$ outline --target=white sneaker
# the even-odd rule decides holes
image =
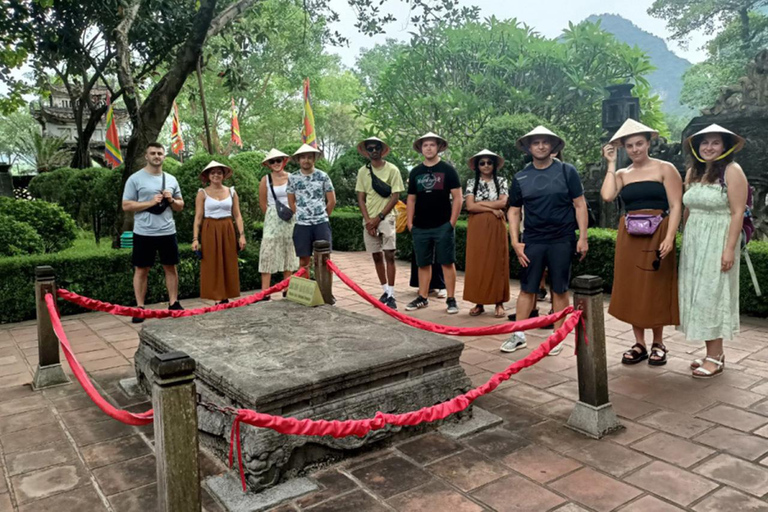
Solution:
[[[437,298],[447,298],[447,290],[445,289],[441,289],[437,290]]]
[[[524,335],[515,331],[509,339],[502,343],[500,350],[501,352],[510,353],[520,349],[527,348],[527,343]]]
[[[562,342],[557,345],[551,349],[551,350],[548,354],[548,356],[556,356],[560,354],[562,352],[563,348],[563,342]]]

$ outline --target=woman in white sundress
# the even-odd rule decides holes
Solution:
[[[282,272],[284,278],[288,277],[299,268],[299,260],[296,255],[293,241],[294,219],[286,221],[280,218],[277,213],[276,200],[288,207],[286,188],[290,174],[283,169],[291,157],[273,148],[261,163],[271,171],[260,180],[259,195],[260,208],[265,215],[259,260],[259,270],[261,274],[262,290],[269,288],[272,274]]]
[[[685,140],[685,149],[690,158],[685,182],[683,243],[680,260],[679,283],[680,330],[691,340],[704,340],[706,344],[706,356],[691,363],[693,378],[711,378],[723,373],[725,358],[722,340],[731,340],[739,331],[739,253],[742,227],[748,192],[748,182],[742,169],[734,160],[734,154],[742,149],[745,142],[743,138],[724,128],[713,124]]]

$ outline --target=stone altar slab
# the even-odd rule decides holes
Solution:
[[[458,362],[464,344],[455,340],[405,326],[393,320],[376,319],[330,306],[310,308],[286,301],[271,301],[199,316],[160,320],[146,325],[140,333],[140,344],[134,359],[140,386],[148,390],[148,363],[155,354],[176,350],[184,351],[197,361],[196,384],[202,401],[302,419],[355,419],[371,417],[379,410],[389,413],[405,412],[445,401],[468,390],[472,385]],[[269,430],[242,425],[241,429],[247,482],[251,490],[258,491],[305,472],[308,468],[356,454],[394,435],[422,432],[424,428],[389,427],[360,438],[334,439],[330,437],[288,436]],[[227,457],[231,418],[198,406],[200,441],[225,461]],[[472,416],[469,410],[450,420],[459,422]]]

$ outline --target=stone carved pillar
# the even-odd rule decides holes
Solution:
[[[333,297],[332,288],[333,277],[331,272],[326,263],[330,260],[331,250],[331,245],[329,241],[321,240],[313,242],[313,250],[314,272],[315,278],[324,300],[326,304],[335,304],[335,298]]]
[[[56,289],[54,268],[47,266],[37,266],[35,270],[35,289],[38,347],[39,361],[32,385],[35,390],[69,383],[70,381],[62,369],[60,362],[59,342],[53,328],[45,299],[46,294],[50,293],[56,296]]]

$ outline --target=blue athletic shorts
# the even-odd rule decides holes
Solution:
[[[296,254],[299,257],[307,257],[312,255],[313,251],[313,242],[319,240],[325,240],[332,243],[332,235],[329,222],[325,222],[317,225],[294,225],[293,238]]]
[[[550,243],[525,243],[524,251],[530,262],[527,267],[521,269],[520,279],[522,291],[529,293],[537,293],[544,270],[548,269],[552,292],[557,294],[567,292],[570,284],[571,264],[575,248],[575,242],[570,240],[560,242]]]

